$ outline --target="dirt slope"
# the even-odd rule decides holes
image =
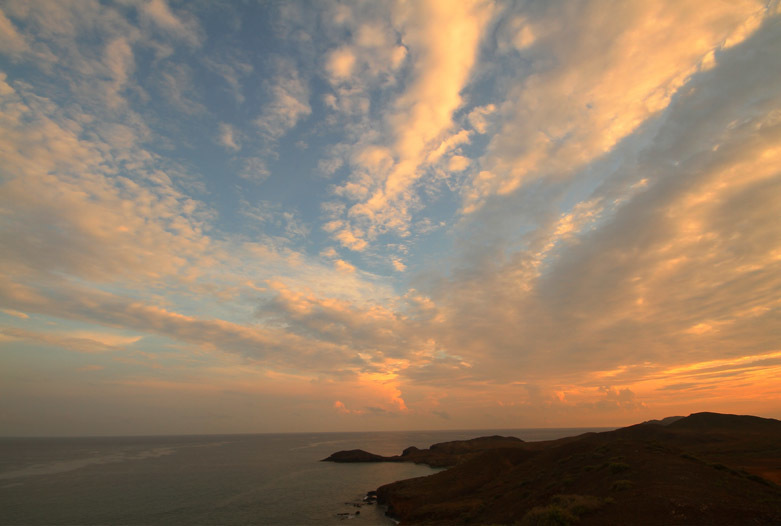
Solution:
[[[495,440],[483,442],[494,446],[480,452],[477,440],[467,454],[454,453],[458,462],[454,467],[431,476],[397,482],[378,488],[379,500],[389,506],[389,513],[405,524],[648,524],[781,524],[781,490],[776,483],[781,481],[781,421],[747,416],[698,413],[666,425],[647,423],[604,433],[592,433],[555,441],[528,443],[516,442],[507,447]],[[461,446],[453,445],[451,451],[466,451]]]

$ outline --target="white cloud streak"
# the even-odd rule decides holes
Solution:
[[[390,148],[374,144],[359,143],[354,161],[356,171],[352,180],[340,188],[340,192],[357,202],[351,206],[348,217],[352,226],[334,235],[347,247],[359,250],[379,233],[389,230],[407,236],[411,217],[411,208],[416,204],[415,185],[423,175],[428,156],[437,149],[448,150],[444,143],[453,132],[453,114],[464,103],[461,94],[477,56],[482,31],[491,16],[490,5],[480,2],[421,2],[397,5],[394,15],[405,51],[411,61],[412,75],[408,88],[394,101],[383,119],[388,134],[379,140],[391,143]],[[332,57],[341,58],[346,71],[346,50],[337,50]],[[396,44],[386,40],[382,49],[397,48]],[[353,237],[360,239],[361,243],[352,242]],[[442,154],[434,154],[434,161]]]

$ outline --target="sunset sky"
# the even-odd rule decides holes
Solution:
[[[781,7],[776,0],[564,1],[318,1],[314,2],[4,0],[0,2],[0,435],[148,434],[612,426],[705,410],[781,418]]]

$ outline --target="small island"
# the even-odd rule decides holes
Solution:
[[[428,449],[408,448],[399,455],[386,457],[359,450],[337,452],[323,460],[337,462],[412,462],[450,468],[432,475],[391,483],[376,489],[377,499],[400,524],[458,524],[585,525],[625,524],[650,525],[677,524],[781,524],[781,421],[750,416],[698,413],[685,417],[671,417],[602,433],[590,433],[551,441],[525,442],[517,438],[496,436],[435,444]]]

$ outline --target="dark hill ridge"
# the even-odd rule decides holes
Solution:
[[[661,420],[652,420],[642,423],[647,424],[657,424],[665,426],[684,418],[686,418],[682,416],[671,416],[665,418]]]
[[[602,433],[591,433],[552,441],[525,443],[505,436],[438,444],[426,450],[410,448],[390,461],[425,461],[428,454],[437,466],[442,459],[434,453],[447,450],[453,467],[433,475],[397,482],[378,488],[378,500],[388,506],[389,513],[405,524],[647,524],[781,524],[781,450],[781,421],[750,416],[699,413],[664,424],[651,422]]]
[[[777,420],[747,415],[739,415],[723,414],[708,412],[702,412],[693,414],[687,417],[678,420],[669,424],[669,428],[676,429],[709,430],[728,430],[744,432],[748,432],[781,431],[781,421]]]

